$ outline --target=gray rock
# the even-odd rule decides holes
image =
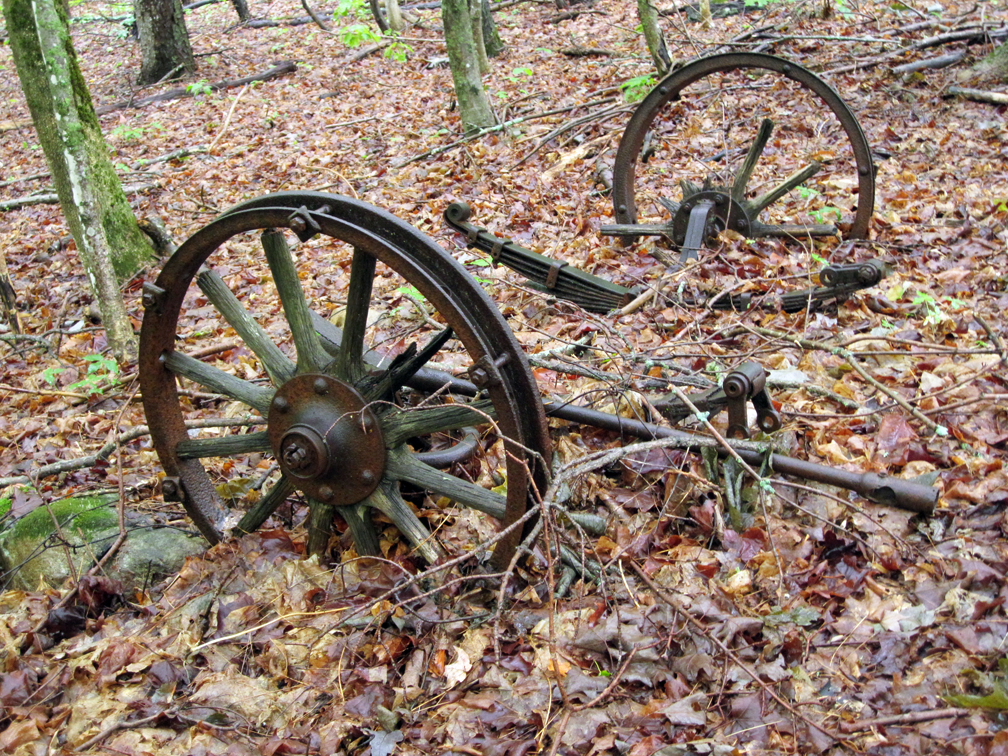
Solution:
[[[101,495],[65,499],[32,511],[0,532],[0,568],[7,588],[31,591],[46,587],[57,587],[73,575],[80,576],[94,565],[112,546],[119,534],[115,495]],[[127,516],[127,536],[112,560],[105,567],[105,574],[120,581],[127,596],[146,588],[179,570],[187,557],[202,553],[209,544],[201,537],[176,528],[155,526],[147,519],[130,512]],[[60,543],[53,517],[58,521],[66,544]]]

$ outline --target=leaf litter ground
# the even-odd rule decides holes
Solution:
[[[508,47],[485,82],[502,120],[570,107],[414,162],[407,160],[460,138],[437,14],[424,10],[404,41],[413,48],[405,63],[374,55],[350,62],[354,50],[312,25],[258,29],[234,27],[231,7],[218,2],[187,16],[199,67],[195,83],[243,77],[280,58],[298,62],[296,74],[248,88],[195,96],[106,114],[101,122],[125,184],[149,187],[131,197],[139,215],[160,216],[178,241],[236,202],[280,189],[314,189],[353,195],[389,210],[434,237],[479,276],[531,357],[544,394],[606,398],[633,409],[671,378],[699,384],[751,357],[778,371],[773,395],[787,421],[777,443],[789,453],[846,468],[934,478],[944,494],[933,518],[873,505],[847,494],[771,480],[771,491],[746,489],[738,503],[701,459],[649,448],[567,481],[565,505],[608,518],[608,534],[584,543],[571,531],[566,541],[606,567],[599,580],[575,578],[565,598],[550,604],[548,551],[523,562],[504,599],[470,574],[426,578],[395,594],[404,573],[423,568],[391,529],[382,536],[389,563],[361,564],[344,535],[329,565],[305,559],[301,507],[289,508],[258,533],[214,547],[166,582],[125,597],[93,578],[68,613],[50,613],[60,596],[52,591],[2,594],[1,746],[6,754],[72,750],[118,753],[688,753],[1003,753],[1008,746],[999,709],[1005,709],[1006,438],[1004,349],[1008,136],[1002,107],[942,97],[949,85],[976,85],[968,63],[991,48],[973,44],[959,66],[896,77],[890,67],[931,53],[897,48],[981,20],[977,9],[945,1],[928,8],[838,5],[829,19],[813,17],[809,6],[777,6],[716,21],[708,32],[675,11],[662,19],[673,58],[684,61],[766,26],[735,49],[760,46],[821,72],[855,111],[875,152],[878,190],[870,243],[805,245],[724,235],[683,285],[765,293],[799,287],[817,262],[883,258],[895,272],[832,312],[786,315],[758,308],[743,316],[651,304],[627,316],[594,316],[546,298],[462,248],[439,220],[449,201],[466,200],[490,230],[624,285],[659,281],[661,244],[616,245],[596,233],[613,212],[600,183],[630,112],[618,85],[651,73],[632,5],[600,2],[562,21],[552,5],[516,5],[495,14]],[[51,463],[92,454],[118,432],[145,422],[125,365],[118,384],[106,366],[86,359],[105,348],[101,329],[91,325],[86,283],[58,207],[35,205],[3,213],[0,234],[29,340],[5,342],[0,474],[14,478]],[[15,514],[69,494],[124,484],[130,506],[179,526],[183,514],[154,493],[160,469],[148,439],[140,438],[103,463],[10,489]],[[96,105],[146,96],[134,88],[137,46],[122,39],[111,3],[75,5],[75,41]],[[4,198],[44,189],[46,166],[30,127],[7,46],[2,49]],[[604,431],[554,422],[557,467],[620,444]],[[431,509],[440,540],[455,554],[472,548],[491,531],[485,517]],[[254,13],[278,19],[302,14],[297,2],[254,3]],[[413,304],[391,285],[378,298],[388,310]],[[601,115],[532,149],[562,125],[594,111]],[[126,285],[127,303],[139,323],[141,278]],[[567,47],[604,48],[610,55],[564,56]],[[801,193],[793,192],[782,207],[800,215]],[[218,355],[241,370],[240,349]],[[1004,10],[983,5],[983,12],[1003,25]],[[100,392],[85,395],[89,364]],[[189,157],[144,163],[182,149]],[[868,383],[853,361],[890,393]]]

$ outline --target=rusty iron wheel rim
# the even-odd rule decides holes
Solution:
[[[268,420],[284,402],[305,414],[298,423],[274,423],[274,438],[268,441],[266,432],[245,445],[264,444],[281,458],[288,448],[287,473],[303,463],[300,454],[320,453],[330,443],[352,449],[365,446],[365,434],[348,431],[351,442],[326,440],[317,420],[306,419],[323,404],[311,409],[297,397],[330,393],[343,395],[338,415],[357,412],[357,422],[381,423],[386,439],[395,439],[385,461],[369,446],[368,459],[352,469],[359,482],[357,494],[334,491],[329,500],[337,502],[357,541],[360,505],[347,506],[361,497],[370,505],[377,496],[388,515],[415,519],[397,495],[399,481],[431,480],[429,491],[441,493],[440,485],[448,486],[452,495],[479,500],[468,505],[494,513],[503,529],[522,517],[533,494],[544,490],[549,437],[538,389],[520,346],[492,301],[460,264],[423,233],[386,212],[348,197],[310,192],[284,192],[255,199],[231,209],[187,240],[165,265],[154,284],[145,286],[140,365],[143,401],[154,445],[170,482],[199,530],[213,543],[223,538],[232,524],[199,455],[210,449],[188,438],[179,398],[176,373],[225,394],[232,385],[218,374],[201,367],[175,347],[187,292],[198,280],[201,289],[210,274],[204,264],[230,241],[261,231],[264,251],[291,237],[329,239],[352,250],[351,277],[357,274],[358,259],[371,261],[372,284],[375,259],[416,289],[443,319],[473,365],[489,365],[495,379],[483,389],[506,450],[507,494],[498,500],[483,496],[458,482],[432,476],[430,465],[440,454],[410,453],[398,424],[407,413],[377,410],[349,398],[362,384],[371,388],[387,372],[367,367],[363,378],[356,367],[336,366],[345,350],[346,365],[354,365],[353,348],[335,350],[325,371],[318,369],[325,354],[302,362],[302,344],[295,337],[297,361],[272,357],[273,385],[240,384],[233,391]],[[337,486],[329,476],[332,460],[308,461],[319,469],[302,477],[284,474],[287,488],[277,485],[268,494],[282,500],[301,484],[312,500],[312,528],[331,511],[315,504]],[[496,544],[492,561],[497,568],[509,562],[523,534],[518,527]],[[485,420],[455,425],[466,437],[458,453],[471,454],[475,445],[470,426],[488,427]],[[266,251],[271,271],[283,270],[282,253]],[[439,556],[438,547],[420,546],[420,553],[430,562]],[[369,282],[362,315],[355,317],[365,325],[371,298]],[[296,321],[281,293],[284,316],[288,323]],[[274,280],[299,280],[296,274]],[[442,452],[440,462],[453,460]],[[421,535],[405,533],[411,541]],[[318,333],[319,323],[307,331]]]
[[[749,69],[776,73],[809,91],[836,119],[844,133],[852,151],[858,189],[856,207],[850,229],[845,235],[849,238],[866,238],[874,208],[875,186],[875,173],[869,145],[854,114],[833,88],[806,68],[776,56],[758,53],[725,53],[698,59],[670,74],[655,86],[634,112],[621,138],[614,165],[612,194],[614,214],[617,224],[638,224],[636,175],[640,169],[642,151],[648,132],[667,106],[678,101],[687,87],[711,75]],[[681,177],[673,174],[670,181],[678,181]],[[740,229],[749,237],[751,229]]]

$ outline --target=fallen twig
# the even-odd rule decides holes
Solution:
[[[150,434],[148,425],[141,425],[130,429],[108,442],[93,454],[78,458],[58,461],[38,468],[31,476],[23,475],[0,478],[0,488],[22,484],[60,473],[89,467],[106,458],[123,444]],[[265,420],[261,418],[249,418],[237,419],[188,420],[185,425],[188,429],[223,427],[241,427],[265,424]]]
[[[220,131],[208,147],[206,151],[211,154],[214,148],[226,132],[230,123],[237,104],[248,89],[251,84],[246,84],[240,91],[230,107]]]
[[[257,74],[237,79],[221,81],[207,85],[211,91],[219,91],[224,89],[247,85],[253,82],[269,80],[286,74],[295,72],[297,68],[296,63],[292,61],[282,61],[276,63],[273,67]],[[137,100],[123,100],[104,105],[95,110],[100,115],[126,108],[139,108],[153,103],[171,100],[196,94],[187,87],[180,87],[155,95]]]
[[[58,204],[60,200],[56,193],[47,193],[43,194],[36,194],[4,201],[0,201],[0,211],[4,211],[41,204]],[[157,184],[142,184],[138,185],[123,186],[123,191],[127,194],[134,194],[149,190],[157,187]]]
[[[974,712],[969,709],[957,707],[909,712],[905,713],[849,722],[842,722],[839,727],[843,733],[852,733],[871,729],[878,726],[897,725],[907,725],[947,718],[967,716]]]
[[[917,71],[924,69],[936,69],[945,67],[960,62],[966,55],[966,50],[961,50],[954,53],[920,60],[894,67],[891,71],[895,74],[900,75]]]
[[[581,103],[512,119],[480,130],[454,141],[447,145],[432,149],[409,158],[403,162],[395,164],[393,168],[401,168],[414,162],[430,157],[435,157],[463,144],[470,142],[489,134],[498,132],[511,126],[526,122],[564,113],[580,108],[612,102],[616,97],[608,97],[582,104]]]
[[[982,102],[999,105],[1008,105],[1008,93],[997,92],[952,86],[946,90],[946,96],[959,96],[973,101]]]

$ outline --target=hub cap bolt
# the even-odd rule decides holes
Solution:
[[[375,479],[375,476],[372,470],[364,469],[361,474],[361,478],[364,483],[369,485],[373,483]]]
[[[289,407],[289,402],[283,396],[278,396],[274,398],[272,403],[274,408],[279,412],[284,413],[288,411]]]
[[[334,491],[329,485],[324,485],[319,488],[318,493],[320,499],[324,501],[328,501],[332,499],[334,495]]]
[[[316,394],[321,395],[325,395],[328,390],[328,384],[324,378],[317,378],[314,382],[313,387]]]
[[[290,470],[301,470],[307,467],[310,461],[308,451],[298,443],[292,442],[283,449],[284,462]]]

